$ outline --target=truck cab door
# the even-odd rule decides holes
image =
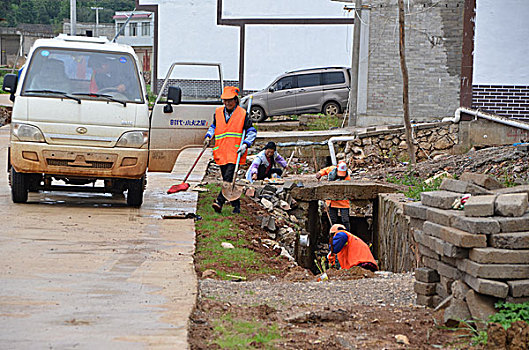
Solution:
[[[203,146],[204,137],[213,120],[216,107],[222,106],[222,101],[194,101],[184,102],[180,101],[181,93],[180,88],[170,87],[168,91],[167,102],[160,102],[161,93],[157,98],[150,119],[149,142],[149,157],[148,170],[152,172],[171,172],[179,154],[186,148],[199,147]],[[190,63],[172,63],[160,91],[164,91],[172,71],[175,65],[209,65],[218,66],[221,88],[223,84],[220,64]],[[174,97],[179,90],[180,97]]]

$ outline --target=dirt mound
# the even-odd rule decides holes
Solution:
[[[354,266],[349,269],[339,269],[341,270],[334,269],[330,269],[326,271],[329,280],[353,280],[365,278],[372,278],[376,275],[371,271],[367,270],[358,266]]]
[[[297,267],[292,268],[283,278],[284,281],[289,282],[300,282],[315,281],[317,277],[313,275],[310,271],[299,266],[295,266]]]

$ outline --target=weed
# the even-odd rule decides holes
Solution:
[[[501,301],[495,304],[496,309],[498,309],[497,313],[490,316],[489,318],[489,322],[499,323],[506,329],[510,327],[513,322],[518,321],[522,321],[529,322],[529,302],[521,303],[510,303]]]
[[[420,193],[425,192],[438,190],[440,186],[443,179],[440,177],[429,182],[426,182],[416,175],[415,171],[408,169],[408,171],[404,173],[404,176],[400,178],[393,176],[388,175],[386,178],[386,181],[392,183],[409,186],[407,191],[403,192],[406,196],[415,200],[420,200]]]
[[[513,175],[506,170],[504,170],[502,180],[504,186],[507,187],[512,187],[516,186],[515,180]]]
[[[258,322],[234,319],[231,314],[226,314],[216,321],[215,324],[214,331],[217,335],[214,343],[224,349],[241,349],[266,348],[273,348],[273,344],[274,340],[280,339],[280,334],[277,325],[268,326]]]
[[[321,115],[323,116],[318,116],[318,118],[314,118],[309,121],[307,125],[307,130],[311,131],[320,130],[328,130],[332,128],[337,128],[341,127],[342,122],[342,118],[337,116],[332,117]]]

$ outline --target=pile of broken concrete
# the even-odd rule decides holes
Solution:
[[[432,307],[447,307],[445,311],[445,324],[454,325],[461,320],[475,319],[486,320],[490,314],[495,313],[494,304],[501,299],[510,302],[524,302],[529,300],[529,227],[528,198],[529,186],[521,186],[504,188],[494,179],[483,174],[464,173],[459,180],[449,179],[443,180],[439,191],[421,193],[421,202],[404,204],[404,213],[410,217],[420,267],[415,272],[416,281],[414,287],[417,294],[417,304]],[[451,209],[457,207],[461,208],[461,199],[470,196],[461,210]]]
[[[307,234],[302,227],[305,227],[304,223],[306,216],[303,210],[293,198],[290,194],[291,189],[298,186],[304,186],[301,182],[287,181],[282,184],[264,184],[261,182],[256,182],[247,189],[245,194],[251,199],[260,204],[268,213],[257,218],[261,223],[261,227],[267,231],[270,239],[276,241],[287,250],[290,255],[293,256],[297,239],[299,234]]]

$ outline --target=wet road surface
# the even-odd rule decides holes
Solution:
[[[124,197],[114,199],[112,195],[58,192],[30,193],[28,204],[12,204],[7,177],[6,164],[9,128],[3,126],[0,130],[0,212],[2,216],[0,233],[0,349],[187,349],[187,321],[195,301],[197,286],[192,257],[195,239],[193,220],[163,220],[162,215],[186,212],[195,212],[197,193],[189,191],[168,196],[164,192],[173,184],[180,183],[200,150],[187,151],[181,154],[172,174],[149,173],[143,206],[139,208],[128,208]],[[209,154],[205,154],[188,182],[192,185],[202,179]]]

